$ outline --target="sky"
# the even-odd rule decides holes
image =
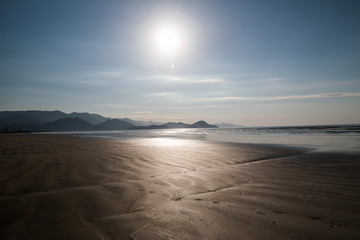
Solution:
[[[281,0],[218,1],[204,0],[181,1],[129,0],[125,1],[71,0],[56,1],[50,0],[1,0],[0,5],[0,111],[13,110],[53,110],[97,113],[107,117],[128,117],[136,120],[179,121],[190,123],[201,120],[213,123],[227,122],[249,126],[345,124],[360,123],[360,1],[338,0],[295,1]],[[162,29],[170,33],[164,35]]]

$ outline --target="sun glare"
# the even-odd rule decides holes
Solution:
[[[181,50],[183,42],[183,37],[181,33],[180,29],[175,26],[168,24],[169,25],[164,25],[160,26],[155,30],[154,35],[154,43],[156,47],[160,54],[173,57],[174,56],[178,54]]]

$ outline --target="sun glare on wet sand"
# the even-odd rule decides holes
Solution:
[[[163,137],[159,138],[155,138],[143,139],[141,140],[143,144],[148,146],[163,147],[181,147],[192,146],[200,143],[198,141],[183,139],[173,138],[167,137],[161,138]]]

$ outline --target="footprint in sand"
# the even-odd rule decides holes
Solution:
[[[273,213],[278,214],[283,214],[284,212],[277,210],[273,210]]]
[[[255,212],[260,215],[265,215],[267,213],[263,212],[257,211],[259,212]]]
[[[333,228],[340,228],[341,226],[341,224],[336,222],[331,221],[330,223],[330,227]]]

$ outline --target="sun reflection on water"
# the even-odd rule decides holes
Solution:
[[[158,147],[179,147],[194,146],[200,144],[199,142],[195,140],[183,139],[168,137],[158,137],[156,138],[151,138],[141,139],[141,143],[144,145]]]

